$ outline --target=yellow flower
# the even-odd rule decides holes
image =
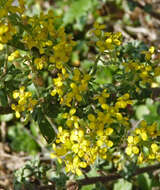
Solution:
[[[128,143],[132,144],[134,141],[134,140],[133,136],[128,136],[128,140],[127,138],[128,142]]]
[[[4,48],[4,46],[1,42],[0,44],[0,50],[1,52]]]
[[[99,147],[103,145],[103,141],[102,140],[98,140],[97,142],[97,146],[99,146]]]
[[[143,162],[144,158],[143,154],[141,154],[143,153],[139,154],[138,159],[138,163],[141,164]]]
[[[74,108],[72,108],[69,113],[70,115],[74,115],[76,113],[76,109]]]
[[[94,122],[95,120],[95,116],[93,114],[89,114],[88,117],[89,121],[90,121]]]
[[[108,147],[112,147],[113,146],[113,142],[110,140],[108,140],[107,143],[106,143]]]
[[[126,151],[126,154],[130,156],[132,153],[132,147],[130,146],[128,146],[125,151]]]
[[[17,90],[13,92],[13,98],[16,99],[18,98],[20,94],[19,93]]]
[[[106,135],[108,136],[112,134],[114,130],[111,128],[107,128],[105,132]]]
[[[138,144],[140,140],[138,136],[135,136],[134,139],[134,144]]]
[[[16,116],[16,118],[20,118],[20,114],[17,110],[15,114]]]
[[[141,132],[140,135],[143,141],[145,141],[149,138],[148,137],[147,135],[146,132]]]
[[[153,143],[151,146],[152,152],[155,153],[158,151],[159,147],[157,144]]]
[[[8,57],[8,61],[12,61],[20,56],[20,54],[18,50],[17,50],[14,52],[9,56]]]
[[[154,45],[153,47],[152,45],[149,49],[149,51],[152,55],[154,53],[155,49]]]
[[[32,93],[30,92],[25,92],[25,87],[23,86],[21,86],[19,90],[17,90],[13,91],[13,98],[17,100],[18,104],[17,105],[13,104],[12,103],[11,107],[15,112],[16,117],[19,118],[20,118],[20,112],[27,111],[32,111],[34,107],[38,102],[37,100],[33,99],[32,98]]]
[[[133,146],[132,148],[132,152],[135,154],[139,154],[139,148],[137,146]]]

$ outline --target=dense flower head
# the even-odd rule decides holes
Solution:
[[[57,157],[60,162],[62,162],[62,156],[65,163],[67,172],[71,171],[72,172],[78,174],[76,175],[81,175],[82,173],[80,169],[94,163],[97,158],[99,157],[103,159],[106,159],[110,157],[110,155],[117,143],[114,144],[113,137],[118,136],[118,132],[116,127],[120,122],[123,128],[129,126],[128,118],[122,115],[124,114],[119,112],[122,107],[124,109],[128,104],[132,104],[132,102],[129,98],[129,94],[125,94],[118,98],[114,106],[108,105],[106,103],[107,98],[109,97],[109,92],[108,94],[106,90],[102,91],[102,96],[93,97],[94,100],[100,100],[101,107],[97,108],[94,113],[89,113],[86,118],[81,118],[76,114],[78,110],[74,107],[70,109],[69,113],[64,113],[61,117],[65,119],[65,123],[64,127],[60,126],[59,125],[57,139],[55,144],[53,145],[54,153],[51,154],[53,158]],[[102,99],[99,98],[102,97]]]
[[[16,32],[17,32],[15,27],[8,21],[6,22],[0,21],[0,42],[4,44],[8,42],[8,41],[12,39],[12,36],[16,34]]]
[[[159,148],[160,150],[159,144],[156,138],[159,136],[160,136],[160,134],[158,130],[158,126],[156,122],[155,121],[152,125],[148,125],[146,121],[144,120],[142,120],[137,128],[133,131],[132,130],[132,135],[128,136],[128,139],[127,137],[128,144],[126,148],[126,154],[132,158],[135,154],[137,158],[137,161],[140,165],[140,163],[144,163],[148,161],[151,161],[156,160],[160,161],[160,153]]]
[[[131,158],[136,158],[138,164],[144,163],[148,161],[159,160],[159,148],[157,138],[159,134],[156,122],[151,125],[147,125],[147,122],[143,120],[133,131],[129,113],[126,112],[135,102],[132,96],[129,92],[119,94],[113,98],[113,95],[108,88],[102,87],[100,91],[92,95],[90,93],[90,86],[94,78],[91,71],[91,74],[86,74],[80,71],[81,70],[77,68],[72,71],[73,73],[71,78],[69,71],[66,78],[62,77],[63,75],[59,74],[57,78],[53,79],[55,88],[51,93],[52,97],[58,94],[60,105],[70,107],[70,110],[62,115],[64,125],[59,127],[58,130],[57,140],[53,145],[53,149],[52,158],[58,158],[59,162],[64,161],[66,168],[66,172],[71,172],[81,176],[82,172],[82,169],[94,163],[99,158],[110,161],[112,160],[119,170],[122,170],[121,163],[124,160],[119,156],[120,152],[124,158],[126,154]],[[140,87],[150,84],[151,85],[155,80],[154,76],[156,75],[154,69],[155,69],[158,76],[158,70],[152,62],[151,58],[155,51],[155,47],[150,47],[148,51],[143,51],[142,54],[146,56],[143,62],[127,58],[125,63],[123,60],[118,67],[119,69],[119,73],[125,74],[127,81],[132,83],[133,87],[136,87],[133,90],[137,92]],[[122,37],[120,33],[112,33],[104,32],[105,26],[95,23],[93,32],[96,37],[96,44],[101,57],[104,62],[106,57],[111,60],[115,54],[119,55],[118,49],[122,42]],[[79,116],[80,109],[85,110],[83,106],[79,108],[79,107],[83,102],[83,98],[86,94],[90,94],[90,101],[93,107],[92,107],[91,111],[82,117]],[[125,152],[121,150],[116,153],[116,149],[121,143],[125,148]],[[116,85],[121,87],[121,81],[117,81]],[[116,57],[113,64],[117,65]],[[131,133],[128,137],[129,131],[131,131]],[[69,86],[67,90],[65,86]],[[146,154],[146,149],[149,152]]]
[[[24,0],[18,0],[19,5],[18,6],[14,6],[13,4],[14,0],[1,0],[0,5],[0,18],[7,16],[9,13],[17,13],[21,14],[23,13],[25,8],[24,5]]]
[[[28,91],[25,91],[25,87],[23,86],[21,86],[19,90],[17,90],[13,91],[13,97],[16,101],[17,99],[18,104],[12,104],[11,107],[15,112],[16,117],[19,118],[20,118],[21,115],[19,114],[22,112],[27,111],[31,112],[36,104],[37,104],[37,100],[36,99],[32,99],[32,93]]]
[[[63,68],[61,74],[58,74],[58,77],[53,79],[53,83],[55,87],[54,86],[54,90],[51,91],[51,95],[54,96],[58,93],[60,98],[60,103],[63,105],[67,105],[65,106],[71,107],[71,103],[74,102],[81,102],[82,100],[83,94],[87,91],[88,87],[88,81],[90,80],[91,76],[88,74],[84,74],[79,71],[81,70],[75,69],[73,71],[73,75],[69,81],[71,82],[67,83],[66,82],[67,77],[69,80],[69,72],[68,74],[65,68]],[[65,85],[67,89],[67,85],[68,86],[70,87],[66,93],[63,92],[63,89],[65,89]]]
[[[104,52],[106,50],[113,50],[116,46],[120,46],[122,42],[122,34],[120,32],[114,33],[109,32],[105,32],[102,30],[106,28],[106,26],[105,25],[101,25],[97,23],[95,23],[94,26],[95,29],[93,31],[94,35],[97,37],[96,44],[100,52]]]
[[[20,54],[18,50],[17,50],[13,52],[8,56],[8,61],[12,61],[15,60],[15,59],[20,57]]]

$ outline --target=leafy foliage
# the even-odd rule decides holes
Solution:
[[[122,12],[129,7],[133,11],[142,6],[147,13],[152,13],[152,7],[149,3],[143,6],[132,0],[122,8],[123,1],[113,1],[81,0],[55,1],[57,7],[55,11],[51,9],[45,11],[38,5],[34,5],[34,1],[28,1],[27,5],[23,0],[19,0],[15,5],[10,1],[2,1],[0,5],[0,49],[1,53],[0,64],[0,105],[2,113],[0,119],[4,128],[8,123],[7,138],[13,151],[19,152],[23,151],[33,155],[41,151],[46,155],[46,150],[41,143],[48,144],[47,149],[51,154],[54,164],[45,166],[38,160],[29,162],[22,168],[15,173],[15,189],[27,188],[34,189],[38,186],[51,185],[56,189],[62,189],[69,184],[78,189],[78,183],[83,181],[81,189],[97,189],[102,190],[107,189],[133,189],[137,186],[148,189],[159,185],[159,180],[148,174],[143,174],[133,178],[138,168],[160,161],[160,149],[159,138],[160,134],[159,107],[157,100],[159,96],[159,53],[154,46],[150,46],[138,41],[128,42],[120,32],[110,32],[106,25],[118,8]],[[86,178],[95,179],[105,176],[116,172],[117,178],[124,178],[108,184],[98,182],[87,186]],[[105,7],[112,9],[113,13],[108,12],[105,18]],[[125,23],[131,24],[131,20],[121,17]],[[4,131],[1,131],[3,137]],[[91,17],[90,22],[87,20]],[[52,142],[52,150],[50,145]]]

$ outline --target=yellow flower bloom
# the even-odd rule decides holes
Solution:
[[[153,143],[151,146],[152,152],[155,153],[158,151],[159,147],[157,144]]]

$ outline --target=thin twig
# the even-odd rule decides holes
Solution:
[[[1,133],[2,143],[5,143],[6,135],[6,122],[4,121],[2,121],[1,124],[0,128],[1,127],[0,131],[1,129]]]
[[[0,106],[0,114],[8,114],[13,112],[13,110],[9,107],[4,107]]]
[[[132,32],[137,34],[141,33],[145,35],[148,35],[151,40],[155,40],[157,36],[156,35],[152,30],[152,32],[147,29],[148,28],[140,27],[136,27],[126,26],[126,30],[129,30],[127,31]]]

